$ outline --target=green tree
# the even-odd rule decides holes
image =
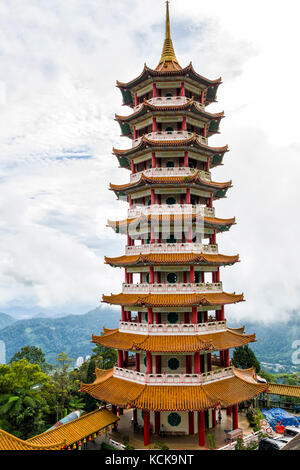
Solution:
[[[92,357],[89,361],[86,376],[85,383],[93,383],[95,379],[95,372],[96,362],[94,358]],[[85,410],[89,412],[94,410],[98,407],[99,403],[92,397],[87,393],[85,393],[84,396],[85,406]]]
[[[49,371],[51,365],[47,364],[44,352],[39,348],[35,346],[31,346],[27,345],[27,346],[22,347],[20,351],[16,352],[12,358],[9,363],[11,364],[12,363],[18,361],[22,359],[26,359],[30,364],[38,364],[43,371],[45,372]]]
[[[56,359],[57,363],[55,370],[52,376],[52,381],[54,388],[53,395],[55,399],[56,403],[57,415],[57,420],[62,419],[67,413],[66,411],[72,399],[72,392],[74,392],[74,388],[75,382],[71,379],[71,375],[69,370],[71,361],[73,363],[73,359],[69,358],[66,353],[63,352],[58,355]]]
[[[117,351],[114,349],[109,348],[97,344],[95,348],[93,349],[93,353],[92,357],[95,361],[96,366],[103,369],[110,369],[116,364],[117,358]]]
[[[7,365],[0,365],[0,427],[5,430],[23,439],[25,439],[44,431],[44,416],[48,411],[48,406],[42,391],[44,386],[49,386],[50,382],[50,377],[43,373],[39,365],[35,364],[30,364],[25,358]]]
[[[249,347],[250,346],[246,345],[234,349],[234,351],[232,359],[232,364],[236,367],[242,369],[247,369],[253,367],[255,367],[256,372],[259,373],[261,368],[260,363],[256,357],[254,353]]]

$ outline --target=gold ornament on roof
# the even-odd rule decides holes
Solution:
[[[162,52],[161,58],[158,66],[157,66],[156,70],[160,71],[165,70],[180,70],[181,68],[176,57],[171,36],[170,25],[169,5],[169,1],[166,1],[166,24],[165,39]]]

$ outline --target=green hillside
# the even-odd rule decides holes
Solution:
[[[84,357],[90,354],[94,345],[90,343],[92,334],[101,334],[104,325],[109,328],[117,327],[120,313],[110,309],[97,308],[83,315],[70,315],[60,318],[35,318],[17,321],[10,325],[0,330],[0,340],[4,340],[6,347],[6,359],[8,363],[11,357],[25,345],[37,346],[43,350],[49,363],[53,363],[56,356],[63,351],[69,354],[69,356],[75,360],[80,356]]]
[[[10,325],[15,322],[15,319],[9,315],[0,312],[0,330]]]

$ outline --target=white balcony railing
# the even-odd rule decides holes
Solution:
[[[119,321],[119,331],[126,333],[131,333],[145,335],[164,335],[162,336],[171,335],[198,335],[222,331],[226,331],[226,321],[211,322],[196,324],[166,324],[168,323],[160,324],[154,324],[131,322]]]
[[[163,204],[161,205],[157,204],[153,204],[149,206],[139,206],[133,207],[128,209],[128,218],[133,218],[142,216],[153,215],[158,215],[163,214],[167,215],[176,214],[178,215],[183,214],[193,214],[206,217],[215,217],[215,209],[213,208],[200,205],[184,204],[175,204],[171,205]]]
[[[114,367],[113,377],[114,377],[138,383],[150,385],[199,385],[226,379],[234,376],[234,372],[232,367],[217,370],[200,374],[169,374],[165,373],[159,374],[148,374],[139,372],[132,370],[116,367]]]
[[[136,173],[130,174],[130,182],[136,182],[140,180],[142,174],[149,177],[165,177],[169,176],[174,177],[186,176],[190,176],[194,175],[196,171],[199,171],[200,177],[206,180],[211,181],[211,173],[203,170],[195,170],[194,168],[186,167],[161,167],[159,168],[152,168]]]
[[[149,103],[156,106],[169,106],[184,105],[191,99],[184,96],[162,96],[160,97],[155,97],[148,100],[146,101]],[[142,107],[143,103],[141,103],[134,107],[134,112],[136,112]],[[204,110],[205,108],[204,104],[201,104],[201,103],[197,101],[197,105]]]
[[[177,283],[171,284],[155,283],[151,284],[145,283],[131,284],[123,283],[123,287],[122,292],[125,294],[147,294],[151,293],[156,294],[162,293],[171,294],[201,293],[222,292],[222,282],[218,282],[216,283]]]
[[[194,133],[186,131],[159,131],[155,132],[152,132],[144,135],[149,139],[158,141],[167,140],[183,140],[191,138],[194,134]],[[198,135],[197,138],[200,143],[206,145],[208,144],[208,139],[209,138]],[[136,147],[140,142],[142,138],[143,137],[140,137],[136,139],[133,139],[132,144],[133,147]]]
[[[159,243],[157,244],[146,244],[142,245],[126,246],[125,251],[126,255],[154,254],[167,253],[181,253],[218,254],[218,245],[204,245],[200,243]]]

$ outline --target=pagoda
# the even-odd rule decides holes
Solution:
[[[198,74],[191,63],[183,69],[176,58],[170,32],[169,5],[166,1],[166,32],[161,58],[157,67],[153,70],[146,65],[138,77],[128,83],[116,82],[123,96],[123,104],[132,109],[129,115],[116,115],[122,134],[132,140],[132,147],[126,150],[112,149],[121,167],[130,171],[130,181],[122,185],[110,184],[110,190],[129,203],[127,219],[107,222],[114,231],[127,234],[127,245],[122,256],[104,258],[108,265],[125,269],[125,277],[121,293],[102,296],[104,303],[121,306],[121,318],[118,329],[104,329],[102,335],[92,337],[92,342],[118,350],[117,363],[112,370],[96,370],[96,381],[91,384],[81,384],[81,390],[100,400],[111,404],[113,412],[122,415],[124,409],[131,408],[136,428],[144,428],[144,445],[149,446],[151,433],[158,434],[163,424],[165,433],[195,435],[200,447],[205,446],[205,430],[216,427],[216,410],[222,408],[231,416],[233,429],[238,428],[238,403],[255,398],[267,389],[267,385],[258,382],[254,369],[240,370],[230,366],[230,349],[256,341],[255,334],[245,334],[244,328],[232,329],[227,325],[224,306],[243,301],[243,294],[224,292],[219,269],[239,262],[239,256],[219,254],[216,235],[230,229],[236,218],[224,219],[215,216],[214,202],[226,195],[233,182],[215,182],[210,171],[221,163],[229,147],[211,147],[208,143],[209,137],[217,133],[224,113],[210,113],[205,108],[215,101],[221,78],[210,80]]]

